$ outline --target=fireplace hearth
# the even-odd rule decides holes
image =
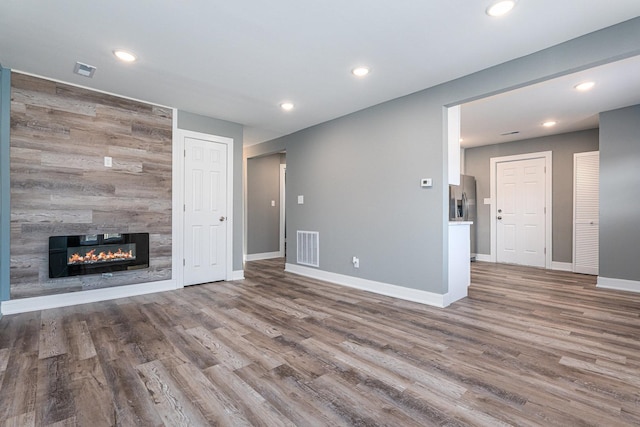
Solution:
[[[53,236],[49,238],[49,278],[55,278],[92,274],[110,273],[117,271],[142,269],[149,267],[149,233],[110,233],[108,234],[98,234],[63,236]]]

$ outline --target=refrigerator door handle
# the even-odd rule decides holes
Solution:
[[[462,211],[461,216],[463,220],[468,220],[468,201],[467,197],[466,192],[463,192],[462,195]]]

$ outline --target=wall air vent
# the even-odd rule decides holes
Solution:
[[[301,231],[297,231],[297,264],[315,267],[319,267],[319,232]]]
[[[86,64],[80,62],[76,62],[74,69],[74,73],[85,77],[92,78],[97,67]]]

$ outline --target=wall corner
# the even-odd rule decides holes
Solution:
[[[0,66],[0,301],[10,300],[10,184],[10,116],[11,94],[11,70]]]

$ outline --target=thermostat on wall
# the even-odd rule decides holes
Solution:
[[[432,179],[430,178],[423,178],[420,183],[421,187],[432,187]]]

